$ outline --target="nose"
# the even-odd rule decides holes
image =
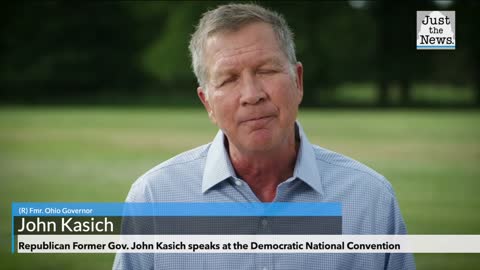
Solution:
[[[261,103],[265,101],[267,97],[266,93],[264,90],[262,85],[256,77],[256,76],[252,74],[248,74],[243,77],[243,81],[241,97],[241,103],[243,106],[250,105],[255,105]]]

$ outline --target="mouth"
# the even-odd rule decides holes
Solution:
[[[245,124],[258,128],[264,126],[270,122],[275,117],[272,115],[267,115],[265,116],[253,117],[245,120],[241,123]]]
[[[254,121],[256,121],[266,119],[273,117],[271,116],[267,115],[269,116],[263,116],[251,118],[246,120],[245,122]]]

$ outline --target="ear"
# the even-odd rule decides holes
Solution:
[[[299,99],[298,104],[300,104],[303,98],[303,66],[301,62],[297,62],[296,66],[295,67],[296,83],[297,91],[298,89]]]
[[[199,98],[204,106],[208,114],[209,118],[212,122],[212,123],[216,124],[216,120],[215,115],[213,111],[213,109],[208,100],[207,95],[205,91],[202,87],[198,87],[197,90],[197,94]]]

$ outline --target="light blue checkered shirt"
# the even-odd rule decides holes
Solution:
[[[293,176],[278,185],[274,202],[338,202],[342,204],[343,226],[343,234],[406,234],[406,229],[391,185],[384,177],[361,163],[339,154],[311,144],[308,140],[299,123],[300,146]],[[127,202],[260,202],[246,182],[236,176],[224,145],[224,135],[220,130],[212,142],[181,154],[156,166],[138,179],[132,186],[127,198]],[[416,269],[412,254],[393,253],[389,254],[350,254],[346,253],[314,254],[165,254],[156,253],[135,254],[118,253],[115,259],[113,269],[266,269],[408,269]]]

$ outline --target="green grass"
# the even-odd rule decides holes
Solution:
[[[441,84],[428,84],[416,83],[412,85],[411,96],[412,102],[438,104],[455,104],[472,105],[475,101],[475,92],[473,87],[469,86],[461,86]],[[347,101],[353,103],[375,105],[378,98],[378,86],[371,83],[345,83],[338,86],[339,87],[335,89],[333,101],[341,103]],[[388,100],[393,104],[397,104],[401,102],[400,97],[400,89],[398,83],[391,83],[388,95]]]
[[[209,142],[217,130],[208,120],[205,112],[199,109],[167,109],[99,108],[0,108],[0,269],[111,269],[113,254],[56,254],[10,254],[10,207],[12,201],[123,201],[132,182],[146,170],[174,155],[195,146]],[[352,157],[372,167],[387,177],[394,186],[410,234],[480,234],[480,131],[480,111],[440,111],[436,112],[420,111],[326,111],[302,110],[300,120],[312,142]],[[418,269],[471,269],[480,264],[480,254],[415,254]]]

